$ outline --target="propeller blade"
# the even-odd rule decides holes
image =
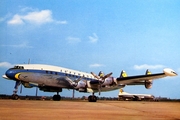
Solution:
[[[112,72],[108,74],[101,78],[95,74],[96,73],[91,72],[92,75],[99,80],[98,91],[100,96],[101,93],[102,85],[104,82],[106,78],[110,77],[113,73]]]
[[[82,76],[76,80],[73,81],[76,83],[78,83],[83,77]]]
[[[105,79],[111,76],[113,73],[112,72],[108,74],[103,77],[103,79]]]
[[[92,75],[99,80],[101,78],[95,74],[96,73],[91,72]]]
[[[75,88],[78,84],[79,80],[80,82],[83,77],[84,76],[82,76],[76,80],[72,81],[72,86]]]

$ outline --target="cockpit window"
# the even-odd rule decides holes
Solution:
[[[14,66],[14,69],[24,69],[24,67],[22,66]]]

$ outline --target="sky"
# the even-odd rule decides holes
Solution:
[[[5,71],[16,64],[21,64],[28,63],[29,58],[31,64],[46,64],[64,67],[87,72],[93,72],[97,74],[100,70],[106,74],[112,72],[114,77],[119,77],[121,71],[125,70],[129,76],[145,74],[146,69],[150,69],[151,73],[161,73],[164,68],[171,68],[180,74],[180,46],[180,1],[178,0],[122,0],[66,0],[51,0],[0,0],[0,75],[4,75]],[[167,77],[162,79],[154,80],[152,89],[147,89],[143,86],[125,86],[124,91],[131,93],[152,94],[157,97],[164,97],[176,99],[180,99],[180,76],[175,77]],[[0,77],[0,94],[7,94],[11,95],[14,88],[15,81],[6,80]],[[22,95],[35,95],[36,88],[23,88]],[[103,92],[100,96],[111,97],[118,97],[119,90],[109,92]],[[72,90],[63,90],[60,96],[72,96]],[[76,97],[87,96],[91,94],[89,93],[83,94],[76,91],[75,94]],[[38,95],[46,96],[56,94],[39,91]]]

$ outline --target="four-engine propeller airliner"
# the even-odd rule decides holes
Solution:
[[[177,74],[171,69],[167,69],[169,68],[164,69],[162,73],[151,74],[151,73],[148,69],[145,74],[146,75],[128,76],[127,75],[125,71],[121,71],[120,77],[116,78],[111,76],[113,74],[111,73],[105,75],[101,71],[97,76],[94,72],[88,73],[79,71],[66,68],[48,65],[38,64],[18,64],[20,65],[16,65],[12,68],[8,69],[3,77],[3,78],[12,80],[16,81],[15,84],[15,89],[13,95],[13,99],[18,99],[17,91],[20,84],[24,85],[24,87],[28,88],[37,87],[41,90],[47,92],[57,92],[57,94],[53,96],[53,100],[57,101],[61,100],[61,95],[60,97],[59,92],[62,92],[62,89],[74,89],[80,92],[88,92],[93,94],[88,97],[89,102],[96,102],[97,98],[94,94],[94,93],[99,92],[99,96],[102,91],[109,91],[118,89],[123,88],[127,85],[144,85],[146,89],[150,89],[152,86],[152,81],[155,79],[162,78],[168,76],[176,76]]]
[[[146,100],[151,101],[149,100],[154,100],[155,97],[153,95],[149,94],[133,94],[125,92],[124,91],[123,89],[120,89],[119,94],[119,100],[130,100],[137,101]]]

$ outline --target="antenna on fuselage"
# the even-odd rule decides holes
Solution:
[[[30,59],[29,57],[28,64],[30,64]]]

